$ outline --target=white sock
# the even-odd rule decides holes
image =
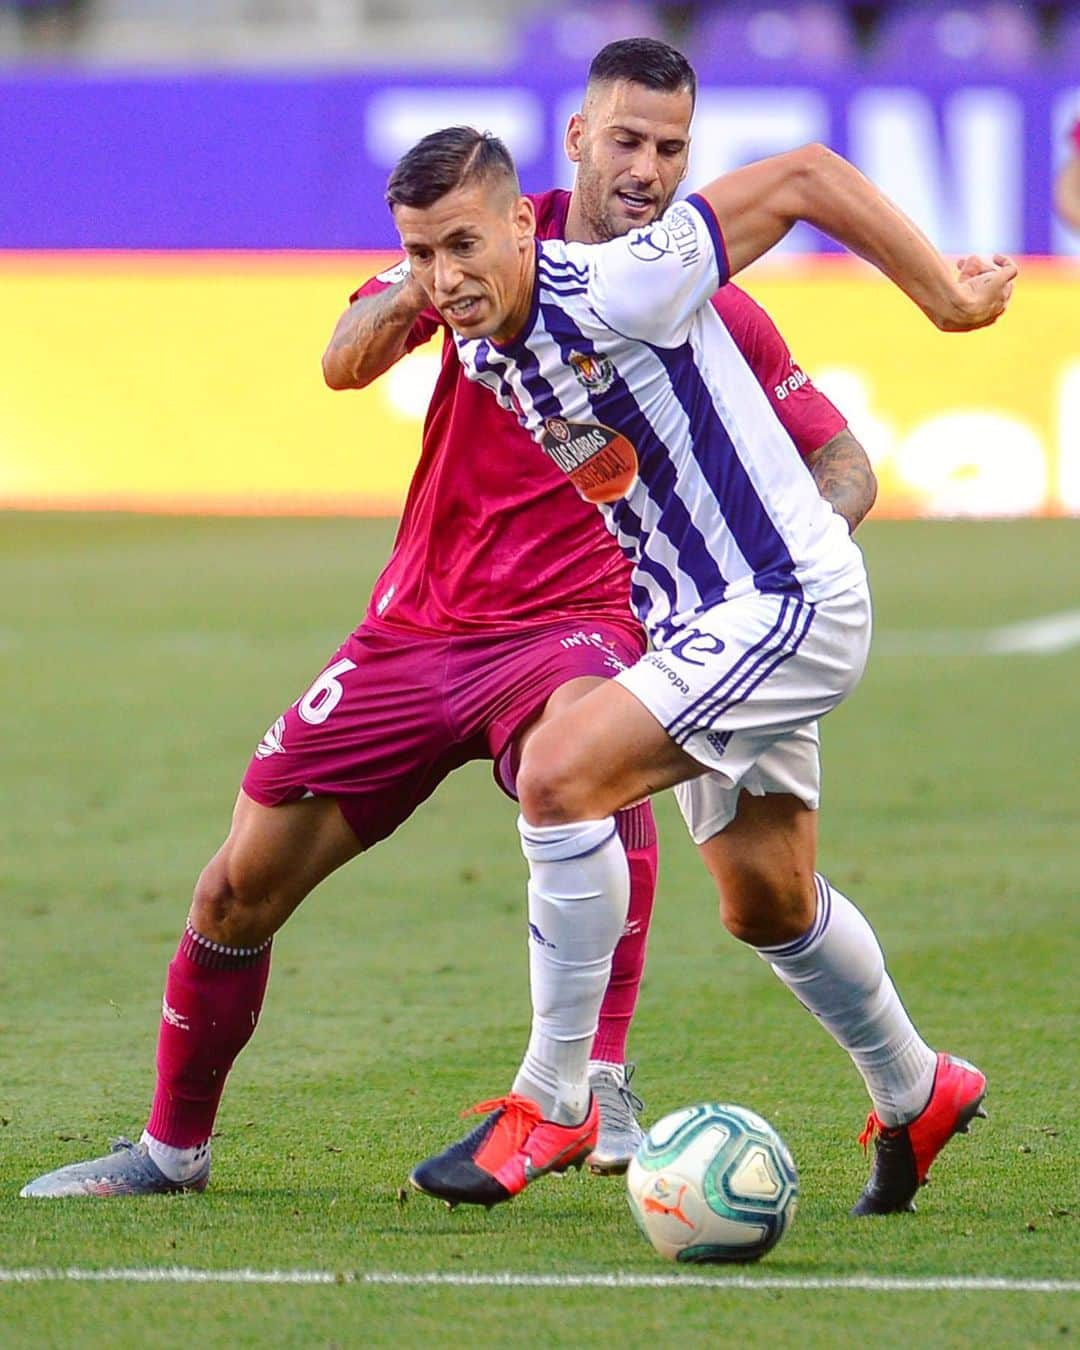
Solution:
[[[819,874],[816,879],[818,902],[814,923],[801,938],[781,946],[754,949],[850,1055],[866,1084],[878,1115],[885,1125],[899,1125],[917,1116],[930,1097],[936,1065],[936,1053],[919,1037],[886,970],[883,954],[872,928],[861,912]]]
[[[528,891],[530,983],[533,1013],[529,1045],[512,1089],[537,1101],[545,1118],[562,1123],[578,1123],[586,1116],[589,1100],[588,1061],[611,968],[611,956],[624,928],[629,903],[629,867],[613,818],[537,828],[519,819],[523,851],[531,867]]]
[[[195,1146],[184,1148],[179,1148],[165,1144],[157,1140],[144,1129],[140,1141],[146,1145],[150,1158],[169,1179],[176,1182],[187,1182],[200,1171],[210,1155],[210,1139]]]

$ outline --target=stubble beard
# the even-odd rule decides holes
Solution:
[[[619,237],[622,232],[616,229],[601,186],[601,179],[595,170],[587,140],[582,147],[578,175],[577,189],[580,197],[582,219],[589,232],[591,243],[603,243]]]
[[[614,227],[611,215],[595,187],[582,193],[582,215],[590,234],[590,241],[594,243],[604,243],[616,238],[621,232]]]
[[[590,233],[590,243],[602,243],[626,236],[638,223],[616,214],[614,187],[608,196],[604,196],[595,182],[590,185],[587,162],[583,157],[581,171],[586,181],[584,187],[579,181],[579,189],[582,218]],[[648,224],[654,223],[667,207],[668,202],[655,211]]]

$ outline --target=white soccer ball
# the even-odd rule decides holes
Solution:
[[[680,1262],[753,1262],[773,1248],[789,1227],[797,1209],[798,1179],[792,1156],[781,1138],[764,1118],[743,1107],[710,1103],[687,1107],[666,1116],[652,1126],[627,1169],[629,1206],[641,1231],[661,1256]]]

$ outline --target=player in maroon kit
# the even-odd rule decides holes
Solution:
[[[271,937],[305,896],[333,870],[395,830],[456,766],[490,756],[499,785],[511,791],[521,749],[532,729],[642,654],[645,639],[628,606],[628,564],[594,511],[485,392],[462,377],[451,338],[444,332],[442,367],[424,428],[422,451],[391,558],[379,579],[366,617],[303,696],[266,732],[245,775],[228,838],[200,876],[184,936],[168,973],[158,1045],[158,1080],[150,1119],[140,1144],[122,1144],[112,1155],[52,1172],[25,1187],[27,1196],[102,1195],[204,1188],[209,1174],[209,1137],[227,1072],[254,1030],[269,973]],[[601,83],[622,82],[635,115],[615,125],[573,119],[567,148],[579,168],[574,193],[550,192],[535,197],[540,234],[592,241],[616,236],[663,213],[686,170],[694,83],[690,66],[663,44],[633,40],[605,48],[590,74]],[[829,500],[853,528],[872,503],[875,484],[866,457],[831,404],[805,378],[764,312],[731,285],[713,301]],[[655,887],[656,847],[651,807],[646,802],[620,813],[618,826],[632,866],[629,922],[616,954],[593,1048],[590,1079],[604,1125],[592,1162],[597,1171],[623,1170],[639,1137],[625,1063],[626,1033],[637,996]],[[362,387],[442,325],[408,275],[394,272],[363,285],[338,323],[324,358],[325,379],[335,388]]]

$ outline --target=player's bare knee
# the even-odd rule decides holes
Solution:
[[[571,786],[557,774],[549,776],[540,771],[534,771],[531,766],[524,763],[517,777],[517,790],[522,813],[527,821],[535,825],[549,825],[565,823],[579,818],[575,811]]]
[[[273,934],[278,924],[272,919],[276,909],[264,885],[256,883],[240,869],[230,865],[228,859],[219,853],[204,869],[196,883],[189,917],[193,926],[202,936],[226,946],[246,947],[258,944]]]
[[[774,946],[794,941],[803,935],[813,923],[815,913],[813,895],[798,885],[779,885],[760,877],[747,877],[720,886],[720,917],[728,932],[739,941],[755,947]]]
[[[521,814],[533,825],[563,825],[567,822],[593,818],[594,811],[590,811],[589,783],[586,775],[559,744],[548,749],[547,738],[542,731],[526,745],[517,774],[517,797],[521,804]]]

